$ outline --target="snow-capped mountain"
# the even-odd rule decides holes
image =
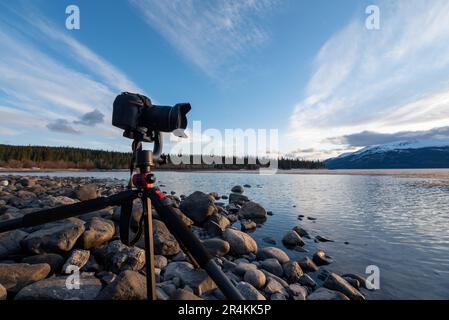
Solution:
[[[326,167],[330,169],[388,169],[411,168],[449,168],[449,140],[414,140],[412,141],[402,141],[380,145],[366,147],[352,153],[346,153],[334,158],[329,159],[325,161]]]

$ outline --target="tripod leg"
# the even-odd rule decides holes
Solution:
[[[147,300],[157,300],[156,293],[155,279],[154,266],[154,247],[153,238],[152,215],[152,208],[150,199],[145,196],[142,198],[143,212],[145,221],[144,222],[144,230],[145,250],[146,268],[147,290]]]

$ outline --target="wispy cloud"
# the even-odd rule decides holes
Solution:
[[[277,5],[278,0],[243,0],[239,1],[227,0],[214,0],[210,1],[194,0],[174,0],[170,1],[148,0],[128,0],[142,15],[146,22],[160,33],[174,47],[186,58],[209,76],[216,76],[217,71],[229,63],[231,59],[239,58],[250,49],[261,45],[269,39],[269,35],[261,18]]]
[[[110,118],[113,99],[121,90],[143,91],[118,69],[67,33],[63,25],[55,25],[33,7],[26,6],[22,10],[2,4],[0,19],[0,103],[6,108],[25,114],[32,119],[35,126],[54,131],[74,133],[89,133],[89,128],[85,128],[81,131],[75,126],[84,123],[92,123],[90,116],[97,116],[94,124],[102,124],[104,118]],[[96,129],[96,135],[111,135],[107,127],[102,125]],[[0,122],[6,126],[12,126],[11,122],[7,123],[0,118]],[[21,122],[25,118],[18,118]],[[102,114],[102,119],[97,117]]]
[[[332,150],[332,140],[325,140],[330,137],[344,136],[365,131],[375,131],[381,133],[390,133],[402,131],[427,130],[449,124],[449,18],[449,2],[445,0],[409,0],[392,2],[384,1],[378,3],[381,14],[381,29],[374,31],[366,29],[364,23],[365,16],[362,14],[328,40],[323,46],[315,58],[315,67],[305,91],[304,99],[296,105],[290,120],[290,136],[300,142],[303,147],[324,147]]]

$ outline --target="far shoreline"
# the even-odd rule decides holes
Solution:
[[[359,175],[378,176],[385,175],[405,177],[423,178],[432,179],[449,179],[449,168],[418,168],[416,169],[338,169],[334,170],[326,169],[296,169],[284,170],[278,169],[276,174],[309,175]],[[0,175],[15,174],[68,172],[129,172],[129,169],[112,169],[108,170],[94,169],[39,169],[7,168],[0,168]],[[200,169],[182,169],[178,170],[157,168],[152,171],[157,172],[184,172],[207,173],[232,173],[259,174],[259,170],[238,169],[234,170]]]

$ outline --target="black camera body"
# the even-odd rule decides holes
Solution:
[[[174,106],[165,106],[153,105],[150,99],[143,95],[125,92],[116,97],[113,106],[112,124],[115,126],[124,130],[124,136],[136,140],[151,142],[158,136],[160,132],[172,132],[178,129],[185,129],[187,126],[187,119],[186,115],[191,109],[190,103],[181,103]]]

